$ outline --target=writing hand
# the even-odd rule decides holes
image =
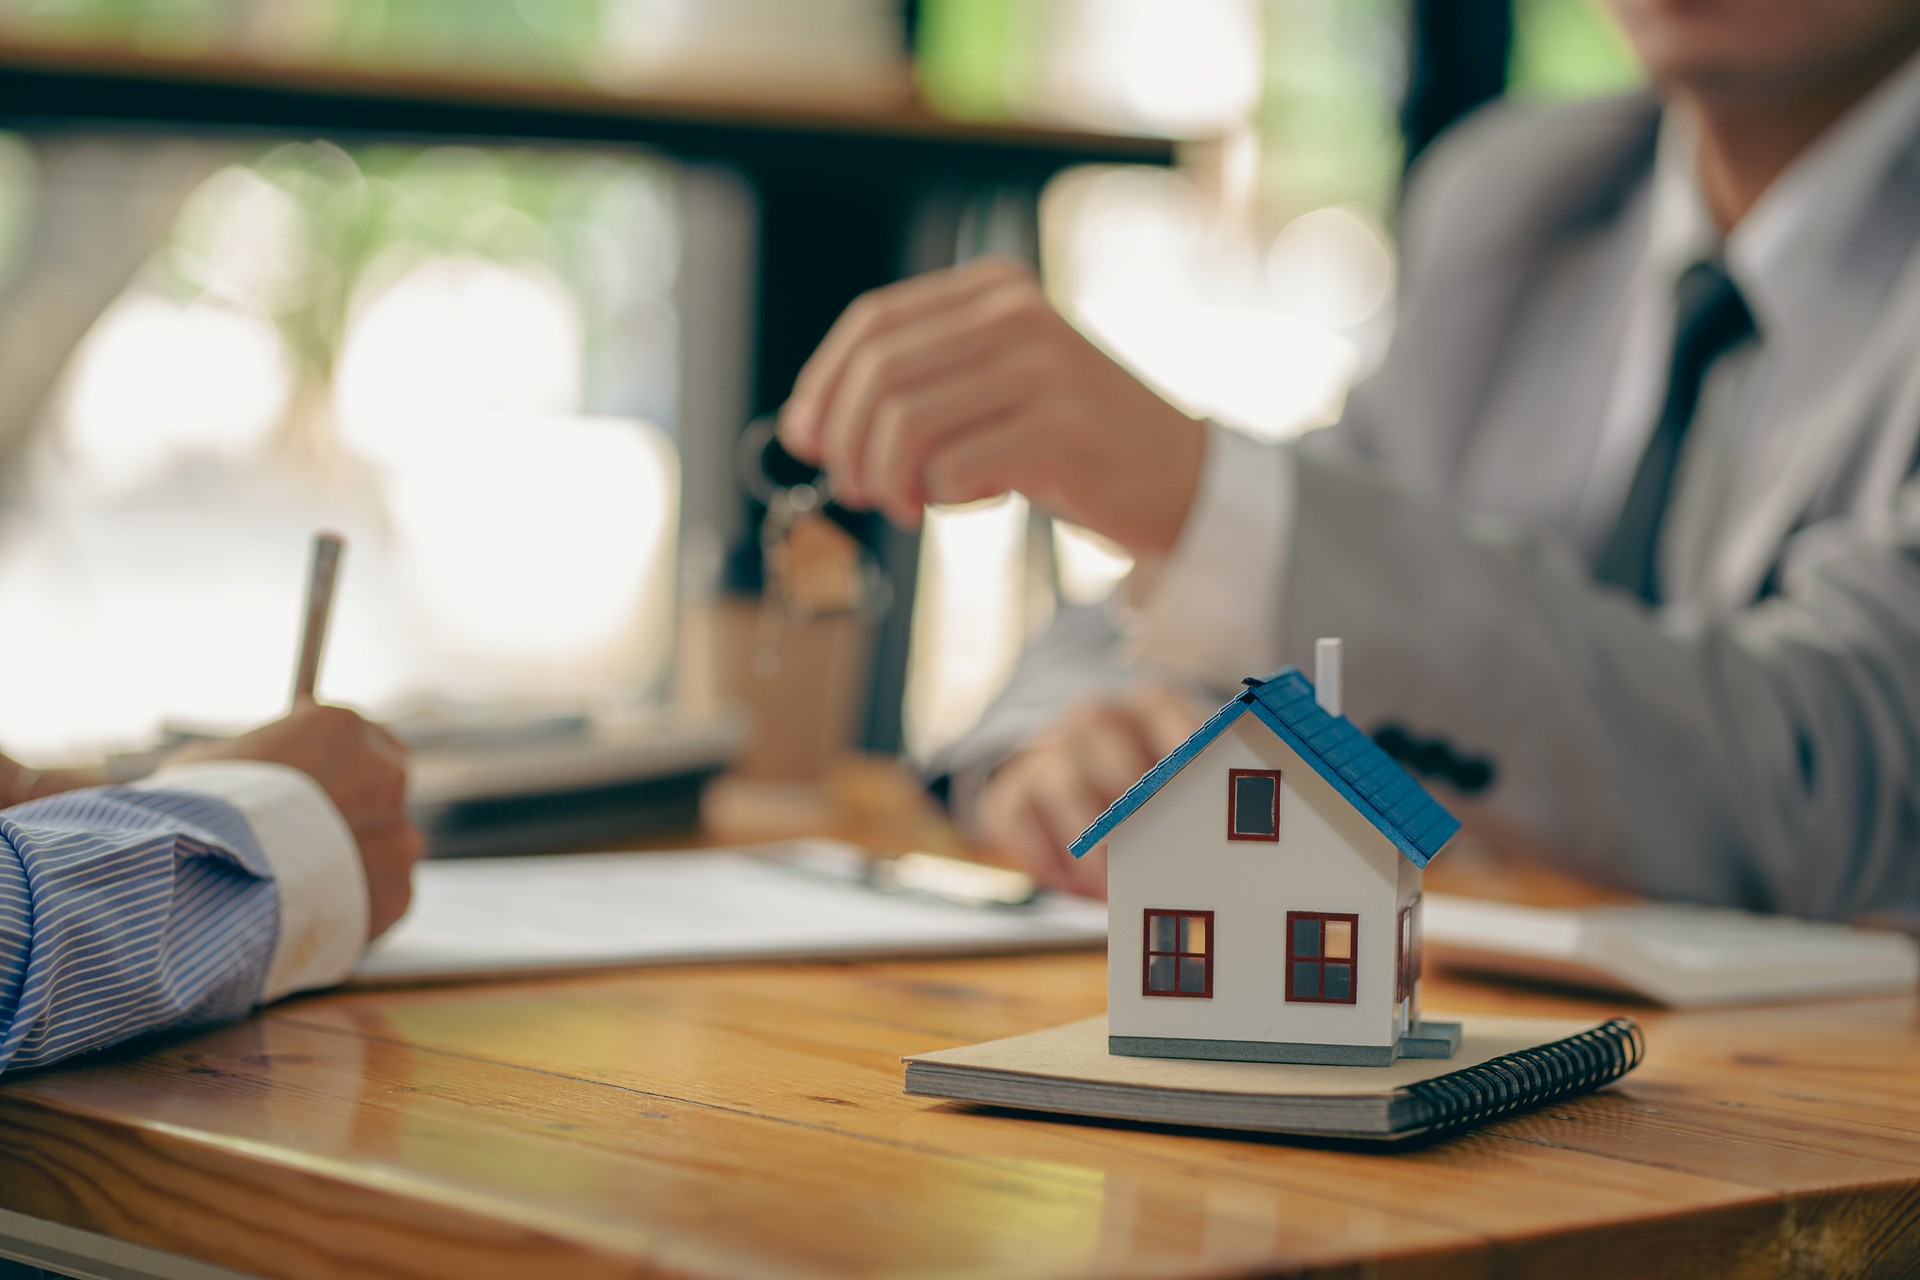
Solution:
[[[302,701],[285,717],[233,739],[189,745],[167,759],[168,764],[221,759],[256,760],[294,767],[315,780],[340,812],[356,843],[366,875],[369,904],[368,939],[378,938],[404,915],[411,898],[411,870],[425,847],[405,805],[406,748],[388,732],[348,709]]]

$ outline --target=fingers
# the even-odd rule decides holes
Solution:
[[[1104,897],[1105,859],[1093,854],[1074,860],[1067,847],[1113,801],[1190,734],[1206,710],[1180,692],[1163,685],[1147,684],[1080,703],[1061,717],[1052,728],[996,771],[980,799],[979,830],[990,842],[1012,854],[1046,886]]]
[[[370,941],[382,935],[403,917],[410,904],[412,892],[412,868],[424,852],[424,842],[417,828],[410,822],[401,821],[381,828],[356,833],[366,880],[368,899],[368,937]]]
[[[1085,745],[1081,766],[1087,779],[1100,796],[1110,803],[1132,785],[1151,763],[1122,724],[1111,723],[1110,731],[1091,738]]]
[[[407,748],[388,731],[347,708],[306,700],[297,705],[284,719],[202,752],[206,758],[254,759],[296,768],[318,783],[356,835],[406,821]]]
[[[1007,367],[1012,361],[996,361],[973,376],[933,382],[892,394],[879,404],[865,438],[865,456],[849,466],[861,478],[854,483],[858,501],[881,508],[895,523],[908,528],[917,527],[929,497],[923,471],[928,460],[964,431],[984,428],[997,418],[1014,411],[1027,394],[1026,379]]]
[[[820,407],[819,460],[836,479],[842,502],[870,505],[870,455],[889,427],[916,424],[915,403],[936,394],[933,403],[976,396],[994,389],[991,380],[981,375],[982,366],[993,362],[996,344],[1003,343],[977,303],[943,310],[869,338],[851,354],[833,393]]]
[[[405,822],[407,747],[384,728],[341,706],[317,705],[308,716],[315,775],[333,797],[350,825],[357,831]]]
[[[1063,850],[1064,865],[1056,886],[1063,891],[1086,897],[1105,900],[1108,896],[1105,847],[1103,843],[1077,859]]]
[[[1038,813],[1051,847],[1063,851],[1092,823],[1110,802],[1111,797],[1105,797],[1085,771],[1080,761],[1065,753],[1061,753],[1049,762],[1050,767],[1043,771],[1030,793],[1030,799]]]
[[[1071,887],[1077,892],[1097,891],[1105,873],[1089,875],[1068,851],[1068,846],[1111,800],[1087,775],[1072,752],[1055,743],[1030,748],[1001,767],[990,781],[981,806],[981,831],[992,844],[1014,855],[1022,867],[1048,887]]]
[[[918,474],[926,453],[953,431],[1013,409],[1041,385],[1037,374],[1046,364],[1045,327],[1062,323],[1049,309],[1031,277],[1003,279],[992,287],[964,294],[945,307],[866,338],[851,353],[832,394],[820,407],[820,460],[837,482],[842,503],[881,508],[899,523],[916,526],[924,500]]]
[[[1030,273],[1003,258],[982,258],[950,270],[930,273],[867,293],[846,308],[796,379],[795,390],[781,413],[780,434],[783,445],[803,460],[817,463],[823,460],[824,413],[838,394],[855,355],[878,336],[962,304],[978,294]]]
[[[1186,740],[1206,717],[1208,709],[1190,697],[1164,685],[1147,684],[1136,687],[1129,701],[1133,723],[1140,731],[1153,760],[1159,760]]]
[[[409,816],[406,802],[407,748],[388,731],[346,708],[303,699],[282,719],[236,739],[213,745],[204,754],[206,758],[258,760],[288,766],[308,775],[322,789],[347,826],[361,858],[367,884],[369,937],[378,937],[404,914],[411,896],[411,868],[424,852],[424,840]]]
[[[1111,804],[1166,752],[1153,753],[1126,704],[1099,700],[1070,711],[1058,729],[1058,747],[1074,757],[1102,807]]]
[[[780,439],[794,455],[826,468],[846,505],[881,508],[898,524],[917,526],[925,502],[966,503],[1019,490],[1039,507],[1106,535],[1138,555],[1171,550],[1197,491],[1206,436],[1203,428],[1104,354],[1052,309],[1032,272],[1005,260],[983,260],[872,291],[847,308],[803,370],[781,415]]]
[[[410,754],[410,748],[383,726],[371,721],[363,721],[362,728],[365,740],[377,755],[404,770]]]
[[[1042,414],[1029,405],[945,442],[942,448],[923,463],[922,472],[928,502],[956,505],[997,497],[1017,489],[1043,508],[1053,509],[1054,473],[1047,461],[1053,442],[1040,429]]]
[[[1026,838],[1035,880],[1044,887],[1094,897],[1105,897],[1105,870],[1103,860],[1097,862],[1095,853],[1076,859],[1066,846],[1051,836],[1051,821],[1039,806],[1030,803],[1022,806],[1023,827],[1029,834]]]
[[[1048,883],[1071,892],[1104,896],[1104,863],[1074,857],[1068,847],[1111,801],[1091,780],[1077,759],[1063,754],[1037,781],[1038,785],[1028,794],[1029,805],[1043,845],[1040,854],[1048,871]]]

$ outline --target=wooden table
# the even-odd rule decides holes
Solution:
[[[1381,1155],[979,1112],[902,1096],[900,1054],[1029,1030],[1099,1011],[1105,998],[1102,957],[1085,954],[955,961],[715,967],[317,997],[285,1003],[248,1022],[0,1085],[0,1232],[43,1259],[122,1252],[97,1274],[208,1275],[207,1265],[285,1276],[1231,1276],[1305,1273],[1407,1276],[1917,1276],[1920,1265],[1920,1001],[1905,997],[1679,1014],[1640,1009],[1650,1059],[1623,1084],[1412,1153]],[[1430,1006],[1602,1018],[1614,1005],[1433,977]],[[855,813],[851,825],[878,841],[931,829],[920,817],[891,827]]]

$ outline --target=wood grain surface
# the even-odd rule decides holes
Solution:
[[[1683,1013],[1630,1009],[1648,1030],[1648,1063],[1622,1084],[1411,1153],[1379,1154],[988,1112],[903,1096],[899,1055],[1015,1033],[1098,1012],[1105,996],[1102,957],[1082,955],[944,961],[713,967],[322,996],[284,1003],[238,1026],[156,1042],[0,1084],[0,1207],[257,1273],[290,1276],[1365,1276],[1908,1277],[1920,1275],[1920,1000],[1906,997]],[[1604,1017],[1619,1005],[1430,977],[1427,1004],[1448,1010]],[[930,832],[911,802],[840,796],[843,825],[883,848]],[[1578,891],[1504,875],[1536,898]],[[1456,889],[1490,873],[1464,860]]]

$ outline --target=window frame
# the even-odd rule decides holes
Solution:
[[[1145,908],[1143,917],[1142,996],[1156,998],[1212,999],[1213,993],[1215,934],[1214,911],[1159,908]],[[1185,919],[1202,919],[1205,926],[1205,946],[1200,952],[1155,950],[1152,946],[1152,926],[1155,918],[1169,918],[1175,921],[1175,945],[1179,945],[1179,921]],[[1200,991],[1178,991],[1180,960],[1201,959],[1205,976],[1204,990]],[[1158,956],[1175,958],[1174,990],[1154,990],[1151,985],[1151,961]]]
[[[1413,999],[1416,993],[1423,961],[1419,911],[1421,896],[1417,894],[1399,911],[1396,926],[1396,1003]]]
[[[1358,955],[1360,948],[1360,919],[1358,913],[1287,911],[1286,916],[1286,943],[1285,998],[1288,1003],[1340,1005],[1356,1005],[1358,996]],[[1325,968],[1329,961],[1325,955],[1326,941],[1326,925],[1331,922],[1346,922],[1350,925],[1351,953],[1345,961],[1332,961],[1347,964],[1350,971],[1347,997],[1328,997],[1323,994],[1310,996],[1296,995],[1295,966],[1299,963],[1312,963],[1318,966],[1320,981],[1317,985],[1322,993],[1325,989]],[[1300,956],[1295,953],[1296,921],[1317,920],[1320,925],[1319,956]]]
[[[1226,827],[1227,839],[1234,842],[1278,843],[1280,836],[1279,807],[1282,773],[1278,770],[1256,769],[1228,769],[1229,786]],[[1273,782],[1271,834],[1240,833],[1236,829],[1238,782],[1243,777],[1260,777],[1269,779]]]

